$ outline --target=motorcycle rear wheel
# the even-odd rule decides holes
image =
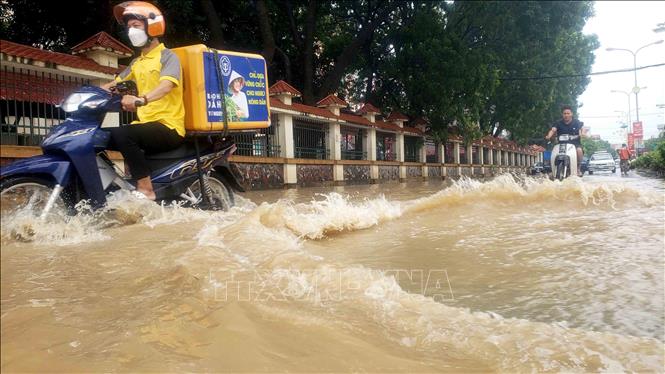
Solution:
[[[36,177],[11,177],[4,180],[0,183],[0,219],[3,221],[22,211],[30,211],[34,216],[40,216],[53,190],[54,184],[48,180]],[[57,209],[65,211],[67,206],[61,196],[56,199],[52,212]]]
[[[233,191],[220,174],[216,172],[212,172],[207,178],[207,184],[209,185],[211,192],[211,200],[209,209],[226,211],[235,205],[235,201]],[[204,206],[198,179],[189,187],[189,188],[198,202],[197,204],[193,204],[194,207],[205,208]]]

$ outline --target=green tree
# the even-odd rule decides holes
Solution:
[[[665,139],[661,138],[649,144],[654,146],[654,148],[648,152],[640,156],[634,161],[633,166],[636,168],[654,172],[661,176],[665,176]]]
[[[594,153],[600,151],[605,151],[610,153],[614,158],[618,158],[616,151],[612,147],[610,143],[604,140],[600,139],[582,138],[581,142],[585,156],[590,157]]]
[[[651,138],[644,141],[644,147],[647,152],[653,151],[661,144],[665,142],[665,134],[661,134],[659,137],[655,138]]]
[[[559,118],[561,105],[570,104],[574,106],[576,99],[584,90],[589,81],[585,75],[590,72],[593,61],[592,51],[598,46],[595,36],[586,36],[582,32],[585,22],[592,14],[592,2],[482,2],[469,4],[482,35],[483,44],[487,51],[489,68],[498,73],[500,80],[493,91],[487,93],[487,99],[483,108],[481,127],[484,132],[496,136],[506,129],[512,139],[524,144],[530,138],[542,136],[550,126],[553,120]],[[579,77],[552,79],[543,77],[563,75],[583,75]]]
[[[110,1],[81,0],[74,0],[68,1],[65,6],[62,2],[53,1],[16,0],[3,0],[0,4],[0,38],[20,43],[68,53],[70,48],[99,31],[113,32],[114,22],[112,15],[112,6]]]

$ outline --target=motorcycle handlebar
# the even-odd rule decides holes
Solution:
[[[111,87],[111,92],[116,93],[120,95],[132,95],[137,96],[138,94],[138,90],[135,82],[130,80],[131,81],[126,81],[118,82],[115,86]]]

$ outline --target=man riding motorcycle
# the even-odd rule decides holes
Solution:
[[[557,136],[566,134],[579,137],[578,139],[572,142],[576,148],[578,161],[576,166],[578,174],[578,176],[582,176],[581,163],[583,156],[583,152],[580,139],[586,135],[586,130],[583,123],[578,120],[573,118],[573,112],[571,106],[566,105],[562,107],[562,119],[559,121],[553,124],[545,139],[550,140],[553,136],[557,135]]]
[[[622,144],[622,148],[618,150],[618,154],[620,159],[620,169],[622,173],[627,174],[629,169],[629,162],[631,157],[631,153],[626,144]]]
[[[127,1],[114,6],[114,15],[117,21],[128,29],[128,36],[133,46],[140,49],[140,55],[131,62],[128,67],[117,76],[116,80],[103,85],[102,88],[111,89],[119,82],[131,79],[137,83],[139,96],[125,95],[122,100],[123,110],[136,111],[139,119],[130,125],[110,129],[111,137],[110,148],[119,150],[129,166],[130,173],[137,182],[137,190],[151,200],[156,198],[150,176],[151,171],[145,159],[145,154],[165,152],[176,148],[182,144],[185,136],[182,78],[182,69],[178,57],[157,39],[164,34],[166,26],[164,18],[160,10],[150,3],[139,1]]]

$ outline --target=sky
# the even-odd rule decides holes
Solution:
[[[595,61],[591,72],[597,72],[634,68],[633,55],[626,51],[607,51],[606,48],[623,48],[634,52],[641,47],[657,40],[665,39],[665,32],[654,32],[660,23],[665,23],[665,1],[595,1],[595,16],[587,21],[584,34],[597,34],[600,46],[595,52]],[[593,76],[586,90],[578,99],[579,106],[577,116],[590,130],[590,134],[600,135],[602,139],[614,144],[626,142],[626,131],[621,129],[621,125],[628,123],[628,96],[622,93],[611,93],[612,90],[631,92],[634,85],[634,75],[632,70],[628,72]],[[658,136],[657,126],[665,123],[665,109],[656,106],[665,103],[665,66],[637,70],[638,86],[643,87],[638,94],[640,119],[643,123],[645,139]],[[637,67],[665,63],[665,43],[642,48],[637,54]],[[631,93],[631,120],[636,122],[635,95]]]

